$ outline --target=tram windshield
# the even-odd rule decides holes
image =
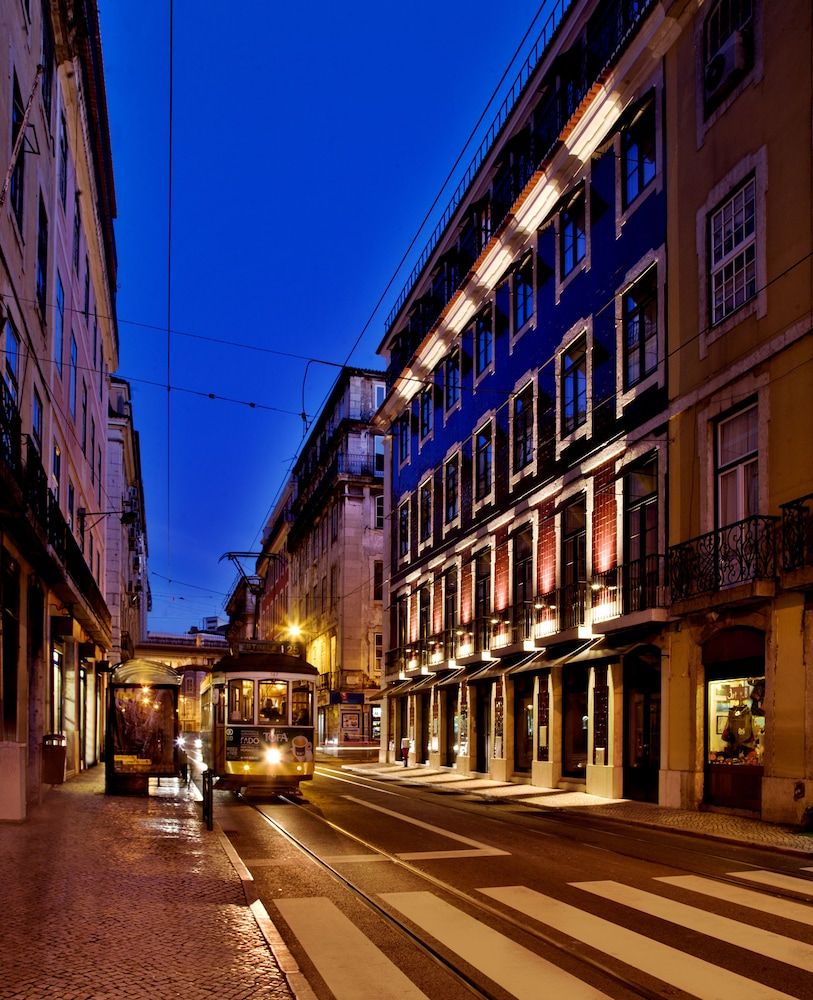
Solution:
[[[288,724],[288,683],[283,681],[260,681],[259,690],[260,720],[275,723]]]
[[[292,685],[292,725],[312,726],[312,684],[305,681],[295,681]]]
[[[254,723],[254,682],[250,680],[234,680],[228,682],[228,722]]]

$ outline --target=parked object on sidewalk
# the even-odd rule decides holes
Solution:
[[[43,737],[42,760],[42,783],[53,785],[63,783],[65,779],[66,756],[67,750],[67,737],[62,734],[47,734]]]

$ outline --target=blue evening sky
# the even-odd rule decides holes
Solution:
[[[255,0],[232,4],[205,0],[176,0],[174,7],[173,169],[171,281],[170,406],[167,402],[169,0],[102,0],[100,12],[118,211],[120,374],[132,381],[135,426],[140,431],[153,603],[151,631],[182,631],[219,612],[236,576],[233,566],[218,559],[227,550],[255,550],[272,503],[303,437],[302,403],[310,417],[317,412],[338,370],[269,354],[267,348],[343,363],[539,7],[539,0],[428,0],[292,4]],[[403,268],[351,359],[355,365],[381,367],[376,353],[385,318],[412,267]],[[413,258],[422,248],[453,189],[451,185],[416,246]],[[513,66],[499,99],[519,70]],[[545,13],[530,32],[535,40]]]

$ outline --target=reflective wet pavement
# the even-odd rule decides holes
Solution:
[[[293,995],[251,912],[240,879],[215,832],[208,832],[202,823],[200,803],[175,782],[147,797],[104,796],[104,769],[97,768],[51,790],[23,825],[0,824],[0,876],[3,934],[0,950],[0,999],[5,1000],[160,1000],[164,998],[236,1000],[289,1000]]]

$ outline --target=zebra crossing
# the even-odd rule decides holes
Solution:
[[[653,877],[652,890],[675,888],[699,897],[725,898],[743,917],[742,908],[762,912],[789,922],[788,934],[780,934],[673,899],[669,896],[609,880],[575,881],[567,884],[580,893],[703,935],[711,940],[740,948],[813,975],[813,945],[793,937],[798,925],[813,926],[813,907],[806,902],[772,896],[770,890],[782,889],[813,898],[813,879],[766,871],[729,872],[728,877],[745,882],[743,886],[695,875]],[[793,995],[712,963],[693,954],[569,903],[522,885],[486,886],[474,891],[486,901],[543,929],[553,929],[668,986],[704,1000],[733,996],[749,1000],[779,1000]],[[381,901],[439,944],[519,1000],[536,1000],[543,995],[576,1000],[602,998],[605,994],[527,948],[432,891],[382,892]],[[280,898],[275,904],[337,1000],[353,1000],[372,996],[386,1000],[427,1000],[424,993],[326,897]],[[813,996],[813,977],[808,990],[798,996]]]

